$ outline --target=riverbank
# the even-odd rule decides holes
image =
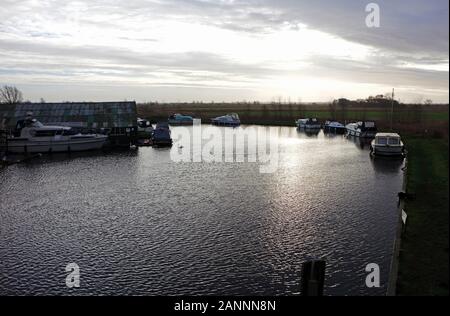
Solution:
[[[209,123],[212,118],[229,113],[237,113],[243,124],[249,124],[279,126],[294,126],[298,118],[315,117],[322,121],[329,119],[344,122],[352,122],[362,120],[375,120],[380,130],[389,130],[391,122],[391,106],[363,103],[350,103],[344,106],[336,105],[332,103],[264,103],[252,102],[230,103],[149,103],[137,104],[137,113],[140,117],[149,119],[154,123],[165,120],[174,113],[180,113],[199,118],[205,123]],[[393,130],[404,134],[448,138],[448,105],[399,104],[394,108],[393,123]]]
[[[406,145],[408,149],[407,188],[408,193],[414,194],[414,197],[405,201],[405,210],[408,215],[406,228],[402,235],[397,286],[397,295],[449,295],[449,217],[448,176],[449,172],[448,149],[448,142],[441,139],[411,137],[406,139]]]

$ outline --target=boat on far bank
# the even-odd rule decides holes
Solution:
[[[224,126],[230,126],[235,127],[240,125],[241,123],[238,114],[234,113],[231,113],[226,115],[217,117],[212,119],[211,122],[213,125]]]
[[[296,125],[298,129],[313,130],[319,130],[321,129],[321,125],[317,118],[306,118],[302,119],[299,119],[295,121]]]
[[[346,127],[342,124],[340,122],[334,121],[326,121],[324,124],[324,132],[326,133],[345,134],[346,130]]]
[[[177,113],[170,116],[169,115],[168,122],[169,124],[174,126],[181,125],[192,125],[194,120],[194,119],[192,116],[184,115]]]
[[[354,123],[350,123],[346,125],[347,135],[352,136],[366,138],[373,138],[377,132],[377,130],[376,125],[374,121],[361,121]]]
[[[377,133],[371,143],[371,147],[370,147],[372,155],[389,156],[404,156],[404,145],[399,134],[395,133]]]

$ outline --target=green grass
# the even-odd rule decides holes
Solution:
[[[234,112],[238,113],[243,121],[252,124],[266,123],[267,120],[282,121],[286,124],[294,121],[295,119],[307,117],[316,117],[322,120],[335,118],[342,121],[359,120],[363,120],[390,121],[390,108],[380,107],[358,108],[351,107],[344,111],[338,107],[333,115],[328,106],[307,104],[303,105],[293,104],[289,105],[283,104],[235,104],[231,103],[221,104],[197,104],[188,103],[184,104],[138,104],[138,114],[150,118],[155,118],[162,119],[175,112],[179,112],[196,116],[205,120],[209,120],[210,118],[230,112]],[[443,122],[448,122],[448,106],[441,106],[437,108],[430,108],[406,106],[394,109],[394,121],[401,123],[412,123],[416,124],[419,121],[428,122],[433,125],[436,121]]]
[[[448,144],[445,140],[422,138],[408,138],[406,144],[408,149],[407,192],[416,194],[416,198],[405,202],[405,210],[408,215],[406,230],[402,236],[397,289],[397,295],[449,295],[449,198],[448,194],[449,186],[448,177],[449,173]]]

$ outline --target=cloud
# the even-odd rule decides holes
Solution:
[[[307,91],[309,98],[329,100],[336,92],[334,87],[323,87],[342,82],[342,93],[354,94],[352,85],[359,84],[361,88],[358,95],[362,97],[372,89],[385,89],[398,86],[448,103],[448,2],[438,0],[384,1],[377,1],[381,9],[381,28],[376,29],[365,27],[365,1],[344,0],[340,1],[270,0],[153,0],[117,1],[105,0],[77,1],[33,0],[19,1],[3,0],[0,15],[0,82],[27,86],[39,84],[43,93],[48,92],[53,85],[117,86],[130,87],[144,86],[165,87],[155,94],[163,96],[173,87],[167,98],[177,93],[176,87],[182,87],[186,95],[193,96],[201,87],[203,96],[210,87],[211,96],[217,95],[223,98],[222,89],[232,89],[231,95],[238,101],[241,97],[266,98],[280,93],[295,98],[306,91],[297,86],[309,81],[318,83]],[[139,90],[139,98],[146,98],[143,91]],[[280,87],[282,81],[287,87]]]
[[[327,32],[348,40],[375,47],[401,52],[424,53],[439,53],[441,57],[448,56],[448,1],[438,0],[423,1],[417,0],[408,1],[396,0],[382,0],[374,1],[380,6],[381,28],[368,28],[365,24],[366,13],[365,8],[370,1],[352,0],[333,1],[319,0],[314,1],[296,0],[287,0],[273,1],[267,0],[263,2],[269,7],[284,7],[284,18],[292,23],[299,22],[307,24],[311,28]]]

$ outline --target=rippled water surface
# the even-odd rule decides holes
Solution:
[[[176,295],[180,294],[267,295],[298,295],[301,263],[310,258],[327,258],[326,295],[382,295],[385,291],[397,220],[396,195],[401,189],[403,179],[402,162],[370,158],[368,147],[340,136],[330,137],[323,134],[309,136],[288,127],[270,127],[271,133],[279,133],[279,167],[275,173],[260,174],[260,164],[252,162],[173,162],[170,151],[186,150],[188,144],[181,140],[170,149],[141,148],[123,152],[48,155],[28,163],[0,168],[0,294],[42,295],[59,294]],[[365,285],[365,266],[372,262],[381,265],[381,289],[368,289]],[[81,268],[81,286],[77,289],[67,289],[65,266],[72,261]],[[240,134],[246,126],[235,130]],[[225,128],[216,128],[222,134]]]

